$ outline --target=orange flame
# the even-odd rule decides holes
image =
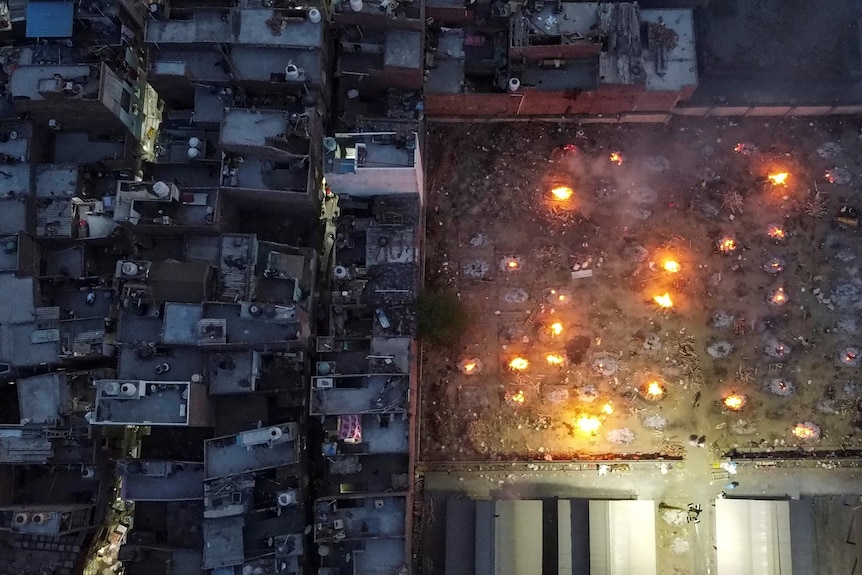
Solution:
[[[669,293],[665,293],[665,294],[653,297],[654,302],[663,308],[670,308],[673,306],[673,302]]]
[[[588,434],[592,434],[598,431],[601,426],[601,421],[597,417],[585,415],[583,415],[577,419],[576,424],[580,431]]]
[[[520,404],[524,404],[526,400],[526,396],[522,390],[520,390],[510,396],[510,400],[515,403]]]
[[[464,373],[469,374],[475,372],[478,366],[475,362],[469,362],[463,365],[463,369]]]
[[[772,173],[767,176],[773,185],[787,186],[786,185],[787,180],[790,174],[787,172],[781,172],[779,173]]]
[[[736,411],[742,409],[746,402],[746,398],[744,396],[737,394],[731,394],[723,399],[724,406],[728,409]]]
[[[515,260],[510,260],[505,264],[508,268],[513,270],[518,268],[519,266],[518,262]]]
[[[529,366],[529,362],[525,359],[520,357],[516,357],[511,360],[508,364],[510,368],[514,370],[519,371],[525,370]]]
[[[613,414],[614,410],[613,406],[612,406],[611,402],[608,402],[602,406],[601,412],[607,415],[609,415]]]
[[[809,439],[815,437],[816,433],[814,429],[804,424],[800,423],[793,426],[792,433],[797,437],[801,439]]]
[[[550,192],[554,199],[561,201],[566,201],[572,198],[574,191],[571,187],[567,186],[557,186],[552,188]]]
[[[772,303],[780,305],[785,303],[787,301],[787,297],[785,291],[780,287],[774,292],[770,298],[770,300]]]
[[[557,336],[561,335],[564,329],[564,328],[563,324],[559,322],[554,322],[556,323],[551,324],[550,329],[551,334],[555,336]]]
[[[732,237],[725,237],[719,241],[718,248],[723,253],[729,253],[734,251],[737,249],[737,245],[735,241]]]
[[[678,273],[681,269],[681,265],[677,262],[673,260],[668,260],[663,263],[663,267],[667,272],[672,273]]]
[[[656,399],[664,395],[664,389],[661,384],[656,381],[651,381],[647,386],[645,392],[648,397]]]
[[[787,236],[784,230],[777,226],[773,225],[768,228],[768,237],[779,240],[783,239]]]
[[[558,366],[563,364],[565,360],[562,356],[554,354],[548,354],[545,359],[549,365],[554,365]]]
[[[623,157],[621,153],[615,151],[610,154],[610,161],[615,164],[620,166],[623,162]]]

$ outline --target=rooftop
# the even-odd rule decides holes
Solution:
[[[315,524],[314,540],[318,543],[333,541],[347,541],[360,539],[403,538],[405,533],[406,498],[401,496],[394,497],[381,495],[358,498],[342,498],[320,499],[315,502]]]
[[[184,44],[202,42],[212,42],[263,47],[270,46],[305,48],[320,48],[323,38],[323,22],[315,24],[303,17],[288,16],[286,12],[269,9],[248,9],[214,10],[200,9],[194,11],[189,19],[177,20],[149,21],[145,36],[146,42],[158,44]]]
[[[189,397],[191,384],[187,382],[161,382],[130,380],[98,380],[96,384],[97,394],[92,423],[103,425],[189,425]]]
[[[204,355],[201,349],[168,346],[152,347],[148,345],[137,345],[131,344],[120,346],[118,366],[118,376],[122,380],[172,381],[191,381],[194,374],[203,374],[204,364]]]
[[[266,343],[285,343],[307,337],[307,327],[302,324],[296,316],[296,310],[291,307],[281,306],[271,306],[271,316],[267,309],[262,309],[259,314],[251,304],[225,304],[209,303],[202,305],[167,303],[165,308],[162,340],[166,343],[190,345],[216,345],[230,343],[245,343],[249,344]]]
[[[272,146],[272,140],[283,139],[288,129],[286,114],[281,111],[262,111],[236,108],[226,109],[220,132],[221,145],[228,147],[265,147]]]
[[[203,522],[203,536],[204,542],[203,569],[215,569],[240,565],[244,562],[243,531],[245,521],[243,516],[236,516],[214,519],[208,519]]]
[[[359,375],[316,377],[312,378],[311,403],[311,415],[341,415],[375,413],[402,413],[408,409],[407,400],[409,386],[407,375],[376,374],[372,375]]]
[[[122,498],[128,501],[174,501],[203,499],[204,467],[202,463],[146,460],[133,460],[125,463],[123,467]]]
[[[71,408],[69,384],[64,373],[52,373],[18,380],[16,384],[19,407],[21,418],[35,424],[61,421]]]
[[[251,430],[235,435],[212,439],[205,443],[206,477],[211,478],[224,477],[296,463],[298,459],[301,440],[297,437],[298,425],[294,423],[280,425]]]
[[[38,198],[56,198],[67,199],[76,195],[78,191],[78,181],[79,169],[77,164],[41,164],[36,166],[35,173],[35,184],[34,195]]]
[[[84,64],[76,65],[28,66],[19,66],[11,73],[8,90],[13,99],[20,98],[39,101],[46,100],[52,96],[56,97],[62,95],[64,86],[61,82],[72,82],[85,84],[80,95],[95,95],[98,91],[98,79],[91,79],[92,69],[90,65]],[[59,76],[60,80],[55,79]]]
[[[205,375],[210,395],[242,394],[255,392],[257,381],[261,374],[261,354],[256,351],[239,351],[237,352],[224,352],[207,354]]]

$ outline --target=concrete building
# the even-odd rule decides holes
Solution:
[[[95,382],[96,396],[94,410],[88,420],[94,425],[194,426],[205,427],[211,426],[212,418],[211,408],[207,399],[205,386],[199,382],[122,380],[99,380]]]

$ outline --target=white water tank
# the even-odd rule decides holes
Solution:
[[[328,152],[334,152],[338,149],[338,144],[335,138],[327,136],[323,138],[323,145],[324,149]]]
[[[309,21],[315,24],[320,23],[322,18],[320,11],[316,8],[310,8],[307,15]]]
[[[189,159],[194,159],[199,158],[201,154],[200,150],[196,148],[190,147],[187,152],[187,155]]]
[[[519,79],[515,77],[513,77],[509,79],[508,84],[508,90],[511,92],[515,92],[519,89],[521,84]]]
[[[95,477],[95,468],[91,466],[87,466],[82,469],[81,477],[84,479],[91,479]]]
[[[30,520],[30,515],[24,512],[20,512],[15,514],[13,519],[14,525],[26,525]]]
[[[192,374],[192,375],[190,379],[192,383],[201,383],[202,379],[202,375],[198,373]]]
[[[199,138],[195,137],[191,137],[188,142],[188,144],[189,148],[200,149],[202,144],[201,140]]]
[[[158,181],[153,184],[152,191],[155,196],[162,199],[166,198],[170,196],[171,190],[170,186],[166,183],[162,181]]]
[[[277,497],[277,502],[279,506],[284,507],[295,504],[297,501],[296,492],[292,490],[287,490],[278,492]]]
[[[44,523],[48,520],[48,515],[44,513],[34,513],[30,520],[33,524],[40,525]]]
[[[121,385],[120,390],[120,394],[123,396],[130,397],[136,395],[138,392],[137,384],[126,382]]]
[[[348,277],[348,269],[344,266],[338,265],[334,267],[333,274],[336,279],[344,279]]]
[[[362,11],[363,7],[363,1],[361,0],[350,0],[350,5],[351,9],[355,12],[359,12]]]
[[[285,74],[287,80],[298,80],[300,76],[300,71],[298,67],[297,67],[291,60],[285,68]]]
[[[269,428],[268,433],[269,441],[276,441],[283,436],[283,430],[279,427],[274,426]]]
[[[140,270],[139,265],[134,262],[128,261],[124,261],[121,266],[121,274],[128,276],[134,276],[138,274]]]
[[[115,396],[119,394],[120,390],[120,384],[115,381],[107,381],[102,386],[102,391],[103,395],[111,396]]]

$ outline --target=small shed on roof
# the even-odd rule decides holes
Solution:
[[[32,0],[27,4],[26,19],[26,38],[67,38],[72,37],[74,13],[74,2],[66,0]]]

